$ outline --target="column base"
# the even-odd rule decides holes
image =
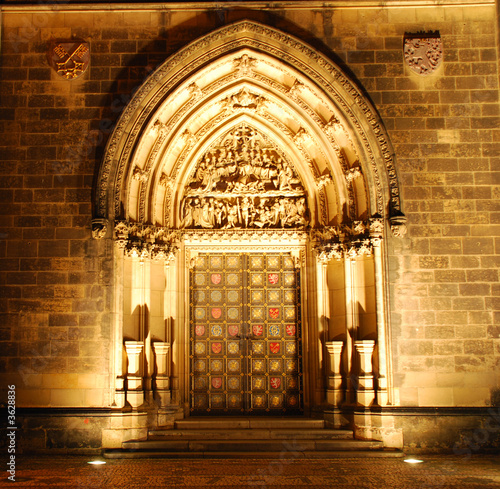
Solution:
[[[375,399],[375,391],[373,390],[358,390],[356,396],[357,402],[363,406],[367,407],[373,404]]]
[[[127,402],[134,408],[136,408],[140,406],[144,403],[144,391],[142,390],[128,390],[126,396]]]

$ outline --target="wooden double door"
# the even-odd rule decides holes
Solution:
[[[192,414],[274,414],[301,413],[303,409],[303,388],[302,381],[300,276],[293,257],[284,253],[199,253],[190,274],[190,408]]]

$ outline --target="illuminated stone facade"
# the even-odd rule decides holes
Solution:
[[[36,449],[118,447],[123,440],[145,436],[148,426],[170,426],[174,419],[232,402],[246,415],[263,406],[323,417],[335,427],[350,425],[358,437],[381,439],[388,445],[460,449],[469,434],[496,413],[499,405],[498,248],[499,75],[496,4],[489,1],[437,6],[416,2],[384,7],[337,2],[328,7],[310,1],[284,5],[247,2],[218,4],[112,4],[18,5],[13,1],[2,7],[2,240],[0,244],[2,276],[2,388],[14,383],[25,443]],[[222,361],[244,346],[249,366],[237,371],[255,387],[230,395],[232,366],[203,370],[213,357]],[[231,264],[239,256],[245,264],[231,285]],[[196,275],[207,282],[208,295],[202,297]],[[496,443],[495,432],[490,430],[483,447]],[[231,308],[231,297],[238,297],[240,308]],[[272,381],[263,389],[265,372]],[[262,270],[251,268],[262,258]],[[287,284],[288,267],[295,278]]]

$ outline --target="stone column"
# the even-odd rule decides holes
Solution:
[[[384,283],[382,253],[381,254],[382,239],[372,239],[374,254],[375,276],[376,298],[377,324],[378,365],[377,392],[377,404],[381,406],[386,406],[391,402],[390,395],[390,388],[388,384],[389,377],[390,358],[387,354],[388,350],[388,335],[386,316]]]
[[[142,379],[143,362],[142,355],[144,346],[144,342],[140,341],[125,341],[125,347],[128,361],[127,376],[127,400],[132,407],[136,408],[144,402],[143,377]]]
[[[375,340],[362,340],[353,342],[359,357],[359,368],[357,396],[357,402],[363,406],[369,406],[374,402],[375,396],[372,358],[375,344]]]
[[[152,344],[154,349],[156,370],[155,383],[155,392],[159,395],[160,407],[163,408],[170,404],[170,400],[171,396],[170,391],[170,381],[168,363],[168,354],[170,350],[170,343],[162,342],[153,342]]]
[[[343,380],[341,372],[341,367],[342,351],[344,343],[343,341],[331,341],[325,343],[329,356],[329,364],[330,370],[327,379],[327,402],[335,407],[339,407],[343,401],[344,395]]]

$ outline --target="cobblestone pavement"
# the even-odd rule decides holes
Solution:
[[[88,489],[93,488],[199,488],[203,487],[240,488],[250,487],[263,488],[316,488],[333,487],[341,489],[366,488],[398,489],[403,488],[421,489],[454,488],[500,488],[500,456],[474,456],[468,459],[452,456],[420,456],[425,462],[412,465],[404,462],[402,458],[355,458],[309,459],[159,459],[108,460],[106,465],[97,466],[86,463],[96,457],[69,456],[33,457],[19,455],[16,464],[16,483],[12,484],[4,477],[0,482],[0,487],[20,487]]]

